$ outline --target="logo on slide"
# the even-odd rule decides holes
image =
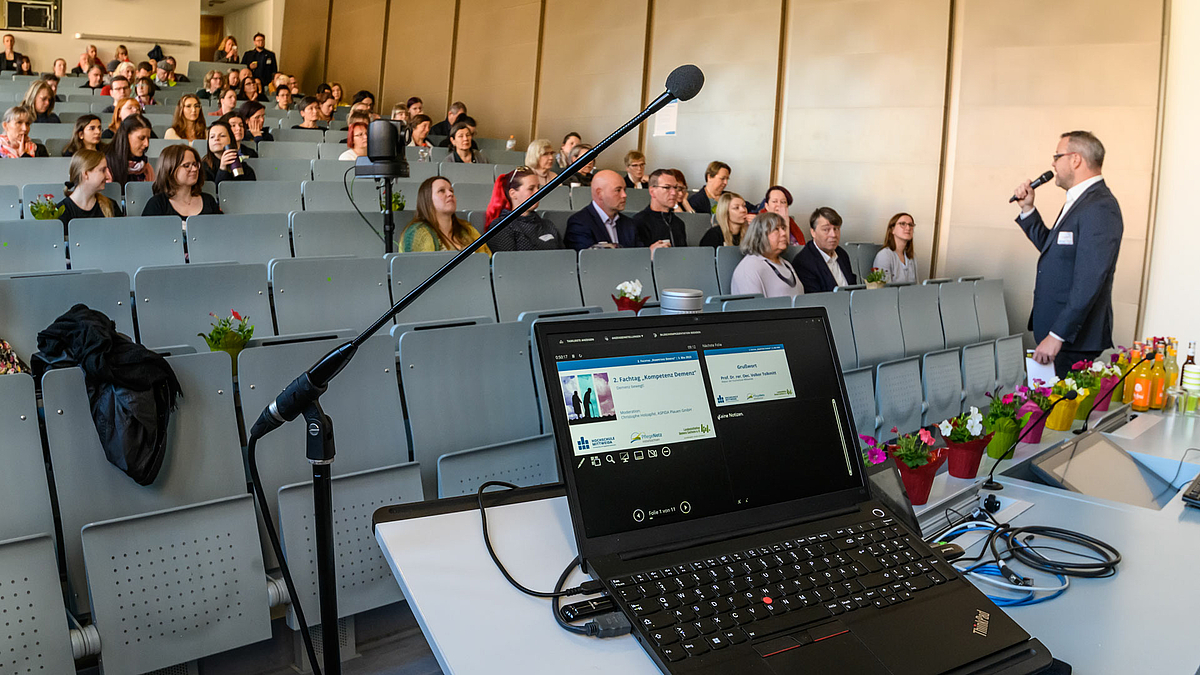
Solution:
[[[642,441],[642,436],[640,432],[633,432],[630,437],[630,443]]]
[[[580,438],[577,443],[578,450],[582,451],[590,449],[590,444],[587,438]]]

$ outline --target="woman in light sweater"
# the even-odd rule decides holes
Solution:
[[[765,297],[789,297],[803,294],[804,290],[793,267],[783,256],[789,244],[789,228],[779,215],[772,212],[765,212],[757,215],[747,226],[739,245],[744,256],[735,269],[731,280],[731,291],[735,294],[761,294]]]
[[[915,227],[914,219],[911,215],[903,212],[894,215],[888,222],[883,247],[877,254],[872,267],[884,270],[887,283],[916,283],[918,279],[918,270],[914,255],[913,235]]]

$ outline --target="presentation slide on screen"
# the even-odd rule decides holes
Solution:
[[[783,344],[747,347],[705,350],[704,355],[717,407],[737,405],[796,397]]]
[[[678,353],[615,357],[563,362],[557,364],[562,396],[561,403],[565,408],[576,456],[651,446],[668,446],[672,443],[715,437],[706,391],[697,352]]]

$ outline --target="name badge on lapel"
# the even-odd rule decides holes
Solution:
[[[1069,246],[1074,244],[1073,231],[1062,231],[1058,233],[1057,244],[1060,245],[1065,245]]]

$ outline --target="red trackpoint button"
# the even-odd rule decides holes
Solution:
[[[768,596],[764,596],[762,599],[763,603],[769,605],[773,602],[772,598]]]

